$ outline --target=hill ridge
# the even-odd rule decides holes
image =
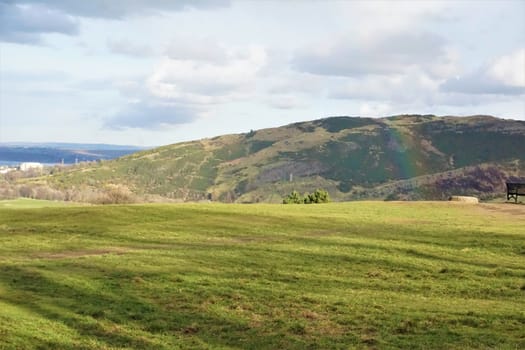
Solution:
[[[293,189],[304,192],[320,187],[327,189],[335,200],[345,200],[371,198],[378,199],[442,199],[453,193],[472,193],[484,198],[492,198],[502,194],[505,179],[525,177],[525,122],[480,115],[461,117],[408,114],[378,118],[338,116],[288,124],[283,126],[172,144],[130,154],[118,159],[94,164],[86,164],[58,172],[44,181],[54,189],[66,190],[72,188],[97,191],[108,186],[121,186],[142,199],[194,201],[199,200],[215,200],[225,202],[279,202],[284,195]],[[426,176],[423,186],[407,190],[402,181]]]

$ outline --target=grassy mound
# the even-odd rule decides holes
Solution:
[[[276,349],[409,348],[414,349],[525,348],[525,227],[521,224],[525,215],[525,206],[490,204],[467,206],[456,203],[402,203],[354,202],[311,206],[251,205],[144,205],[72,207],[25,209],[0,208],[0,349]]]

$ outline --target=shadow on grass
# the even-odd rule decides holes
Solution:
[[[200,300],[193,300],[199,291],[187,292],[179,298],[182,303],[167,309],[142,299],[127,287],[107,289],[95,291],[63,283],[58,280],[49,278],[37,270],[26,267],[0,267],[0,284],[5,288],[1,300],[39,315],[46,320],[60,323],[75,331],[79,336],[74,345],[67,344],[52,340],[34,338],[25,340],[33,347],[44,349],[72,349],[87,348],[85,341],[95,341],[103,347],[121,347],[139,349],[170,349],[180,346],[187,348],[230,347],[251,349],[264,348],[308,348],[308,344],[299,337],[287,335],[284,328],[281,333],[278,329],[262,331],[241,320],[219,315],[214,312],[199,308]],[[121,273],[122,283],[127,279],[125,269]]]
[[[2,298],[4,301],[38,314],[45,319],[61,323],[74,330],[80,335],[95,339],[106,346],[129,346],[155,349],[160,348],[150,341],[133,337],[117,332],[112,332],[104,328],[100,323],[94,322],[97,316],[102,316],[105,309],[109,307],[114,310],[120,310],[114,316],[118,318],[126,318],[131,310],[147,310],[151,308],[137,300],[125,295],[98,293],[94,293],[55,281],[45,277],[40,273],[28,268],[16,267],[3,267],[0,271],[0,280],[3,285],[11,288]]]

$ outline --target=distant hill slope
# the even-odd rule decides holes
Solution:
[[[82,186],[98,188],[112,184],[124,185],[139,196],[154,195],[177,200],[196,200],[209,199],[227,202],[278,202],[290,190],[311,191],[319,187],[327,189],[335,200],[345,200],[369,198],[382,199],[442,199],[451,194],[473,194],[486,198],[503,195],[505,179],[525,177],[525,122],[485,116],[459,117],[438,117],[430,115],[402,115],[385,118],[334,117],[292,124],[286,126],[169,145],[136,153],[114,160],[72,169],[49,177],[46,181],[55,187],[64,189]]]

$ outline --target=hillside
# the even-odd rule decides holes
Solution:
[[[208,199],[226,202],[279,202],[283,195],[294,189],[302,192],[321,187],[327,189],[335,200],[370,199],[442,199],[452,194],[473,194],[485,198],[503,195],[505,179],[525,177],[525,122],[485,116],[459,117],[438,117],[430,115],[403,115],[385,118],[333,117],[241,134],[219,136],[214,138],[175,144],[131,154],[115,160],[75,167],[38,181],[60,190],[95,190],[109,186],[120,186],[143,198],[152,197],[183,201]]]

